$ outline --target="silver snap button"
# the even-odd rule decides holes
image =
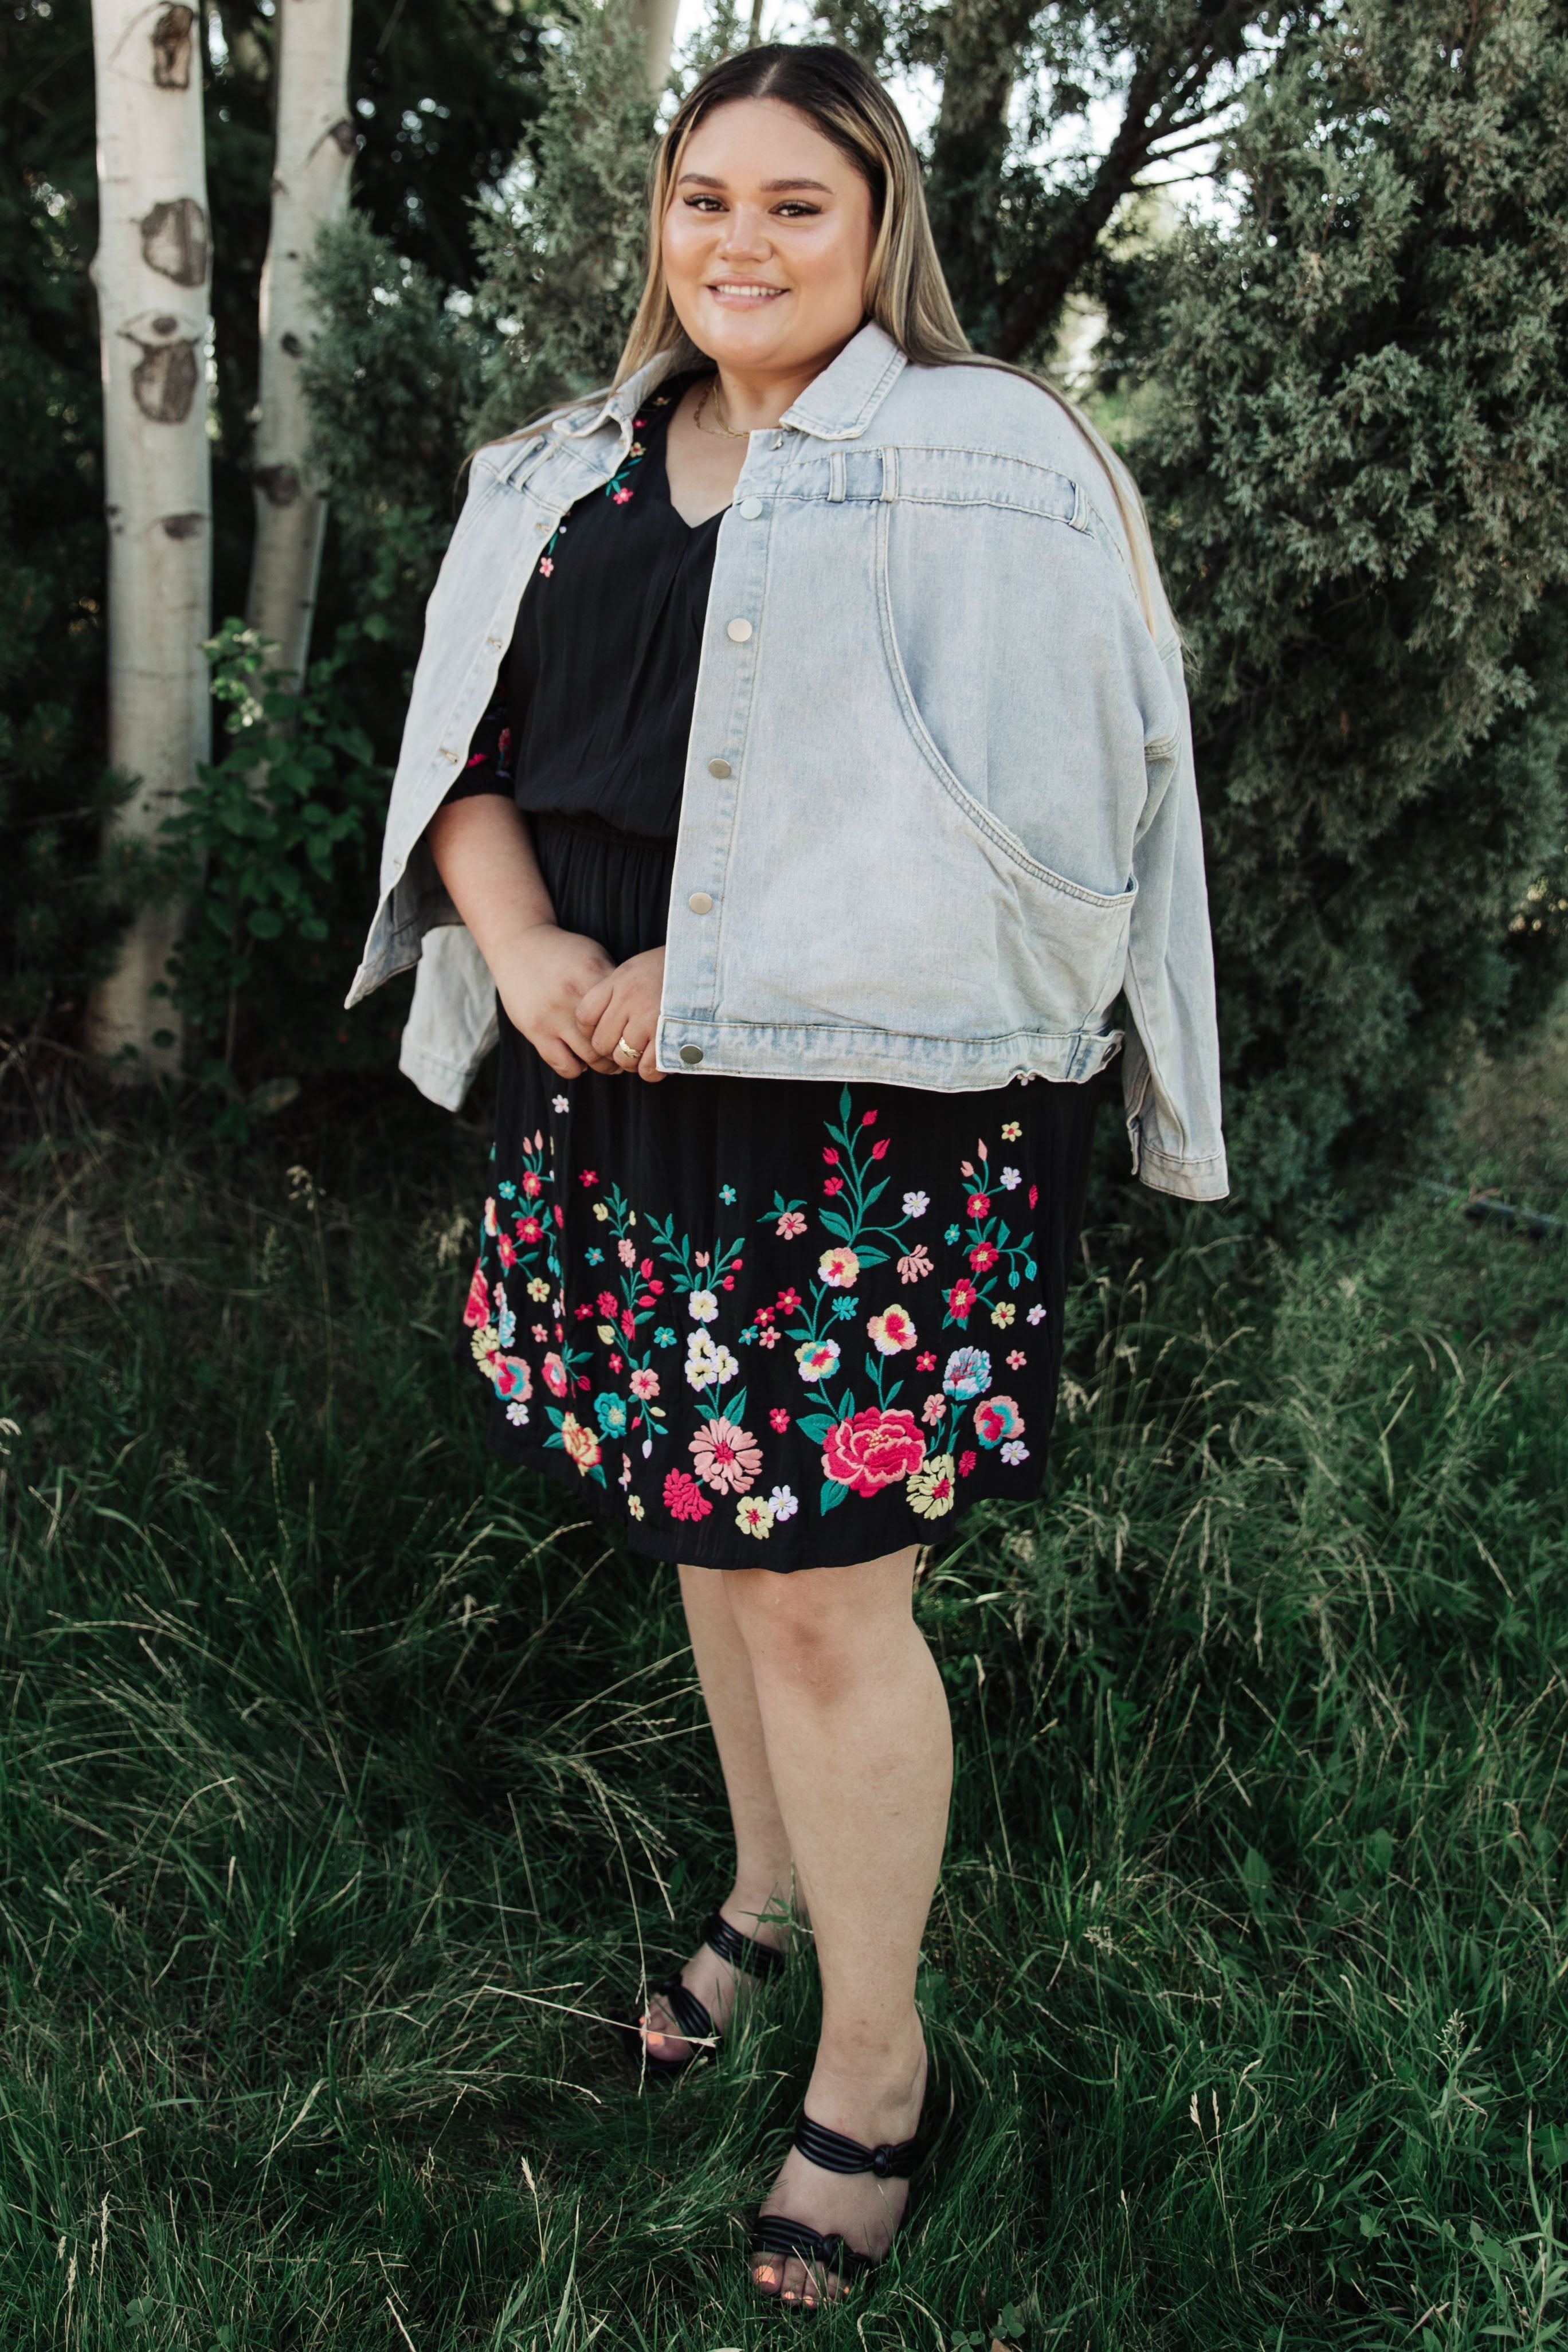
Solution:
[[[754,497],[747,497],[740,505],[739,511],[742,519],[752,521],[760,519],[763,510],[762,501]]]
[[[703,1052],[700,1047],[691,1045],[686,1045],[679,1049],[679,1057],[682,1063],[689,1066],[700,1064],[703,1058]]]
[[[708,772],[712,778],[722,780],[729,778],[732,772],[731,764],[722,758],[714,758],[708,762]]]
[[[700,916],[704,916],[712,910],[713,900],[710,895],[703,891],[696,891],[689,896],[688,902],[690,910]]]
[[[750,640],[752,635],[752,625],[745,619],[738,618],[728,622],[726,633],[731,641],[737,644],[743,644]]]

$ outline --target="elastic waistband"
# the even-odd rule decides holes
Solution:
[[[673,853],[677,844],[674,836],[648,836],[617,826],[590,812],[548,811],[526,813],[537,834],[578,836],[604,841],[637,851],[657,850]]]

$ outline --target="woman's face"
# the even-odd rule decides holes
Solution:
[[[773,99],[731,100],[709,114],[689,140],[662,230],[663,259],[671,299],[683,328],[699,349],[735,374],[814,374],[857,332],[864,319],[864,290],[875,237],[869,187],[854,164],[798,110]]]

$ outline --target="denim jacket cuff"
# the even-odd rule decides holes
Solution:
[[[1222,1153],[1201,1159],[1182,1159],[1163,1152],[1142,1137],[1137,1152],[1136,1173],[1141,1183],[1158,1192],[1194,1202],[1213,1202],[1226,1199],[1229,1191],[1226,1156]]]

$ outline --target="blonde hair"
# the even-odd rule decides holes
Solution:
[[[647,268],[643,293],[616,372],[615,388],[656,359],[668,355],[671,373],[707,361],[687,335],[671,301],[663,265],[662,230],[693,132],[718,107],[744,99],[771,98],[796,109],[856,165],[869,187],[877,235],[865,283],[865,311],[915,365],[984,366],[1023,377],[1056,401],[1092,451],[1109,484],[1130,551],[1139,600],[1152,634],[1157,635],[1157,572],[1142,503],[1129,471],[1088,419],[1044,378],[971,350],[952,301],[930,226],[919,160],[900,112],[877,78],[855,56],[833,45],[769,44],[727,58],[703,76],[679,105],[660,143],[651,181]]]

